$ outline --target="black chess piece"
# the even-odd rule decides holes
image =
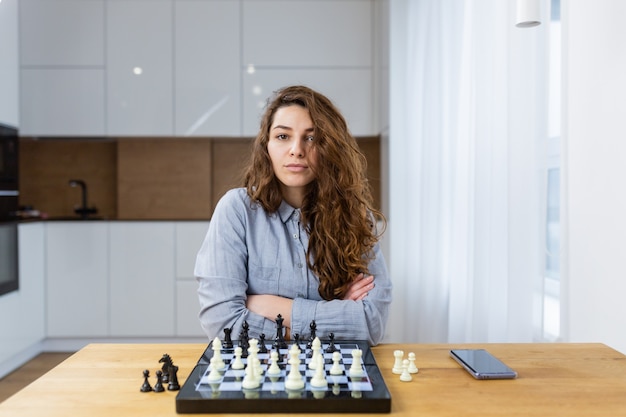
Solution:
[[[233,344],[231,336],[232,330],[232,328],[225,328],[224,331],[225,337],[222,346],[225,349],[231,349],[233,348]]]
[[[171,364],[169,370],[170,377],[169,379],[168,390],[171,391],[179,390],[180,386],[177,378],[178,366]]]
[[[161,370],[162,372],[162,382],[164,383],[168,383],[169,381],[169,370],[171,363],[172,365],[172,360],[169,354],[165,353],[159,361],[159,363],[163,363]]]
[[[245,320],[242,325],[242,329],[239,336],[239,347],[241,347],[242,351],[242,358],[247,358],[248,354],[249,342],[249,324]]]
[[[300,345],[300,335],[297,333],[293,335],[294,343],[298,348],[298,349],[302,351],[302,349]]]
[[[277,328],[276,334],[273,347],[278,350],[281,349],[287,349],[287,344],[284,338],[284,334],[283,329],[284,329],[283,324],[284,318],[279,313],[275,320]]]
[[[310,327],[310,335],[309,340],[306,346],[307,349],[311,349],[313,340],[316,338],[316,332],[317,326],[315,320],[312,320],[309,327]]]
[[[156,379],[157,381],[154,386],[153,390],[156,392],[162,392],[165,390],[163,386],[162,375],[163,374],[161,370],[157,370],[156,373]]]
[[[148,392],[152,391],[152,388],[148,380],[149,376],[149,370],[145,370],[143,371],[144,381],[140,389],[141,392]]]
[[[268,350],[265,342],[266,336],[264,333],[261,333],[259,337],[259,352],[257,353],[268,353]]]
[[[332,333],[329,333],[329,344],[327,348],[325,350],[326,353],[332,353],[338,350],[335,345],[334,341],[335,337],[334,333],[330,332]]]

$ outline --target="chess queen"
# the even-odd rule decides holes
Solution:
[[[227,328],[239,335],[244,321],[248,322],[250,335],[272,334],[276,326],[274,319],[281,314],[287,334],[298,334],[303,339],[309,337],[311,321],[315,321],[318,335],[325,337],[332,332],[340,339],[368,340],[371,345],[378,344],[384,336],[391,296],[391,284],[379,243],[385,224],[384,215],[373,206],[370,188],[366,175],[366,160],[340,112],[326,96],[305,86],[291,86],[279,90],[268,103],[257,135],[252,144],[250,160],[244,171],[242,187],[229,190],[219,201],[212,216],[206,236],[197,256],[195,275],[199,281],[200,323],[211,340]]]

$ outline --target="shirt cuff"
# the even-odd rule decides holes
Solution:
[[[306,337],[308,338],[310,334],[310,324],[315,318],[318,301],[301,298],[294,298],[291,313],[291,334],[293,339],[293,335],[298,334],[302,340]]]

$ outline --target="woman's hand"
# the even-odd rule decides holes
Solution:
[[[350,285],[343,299],[346,300],[358,301],[363,300],[374,287],[374,276],[370,275],[366,276],[362,273],[357,275],[354,280]]]

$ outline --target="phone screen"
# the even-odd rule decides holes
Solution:
[[[451,357],[464,367],[471,375],[478,379],[512,379],[517,377],[517,373],[487,351],[483,349],[454,349],[450,351]]]

